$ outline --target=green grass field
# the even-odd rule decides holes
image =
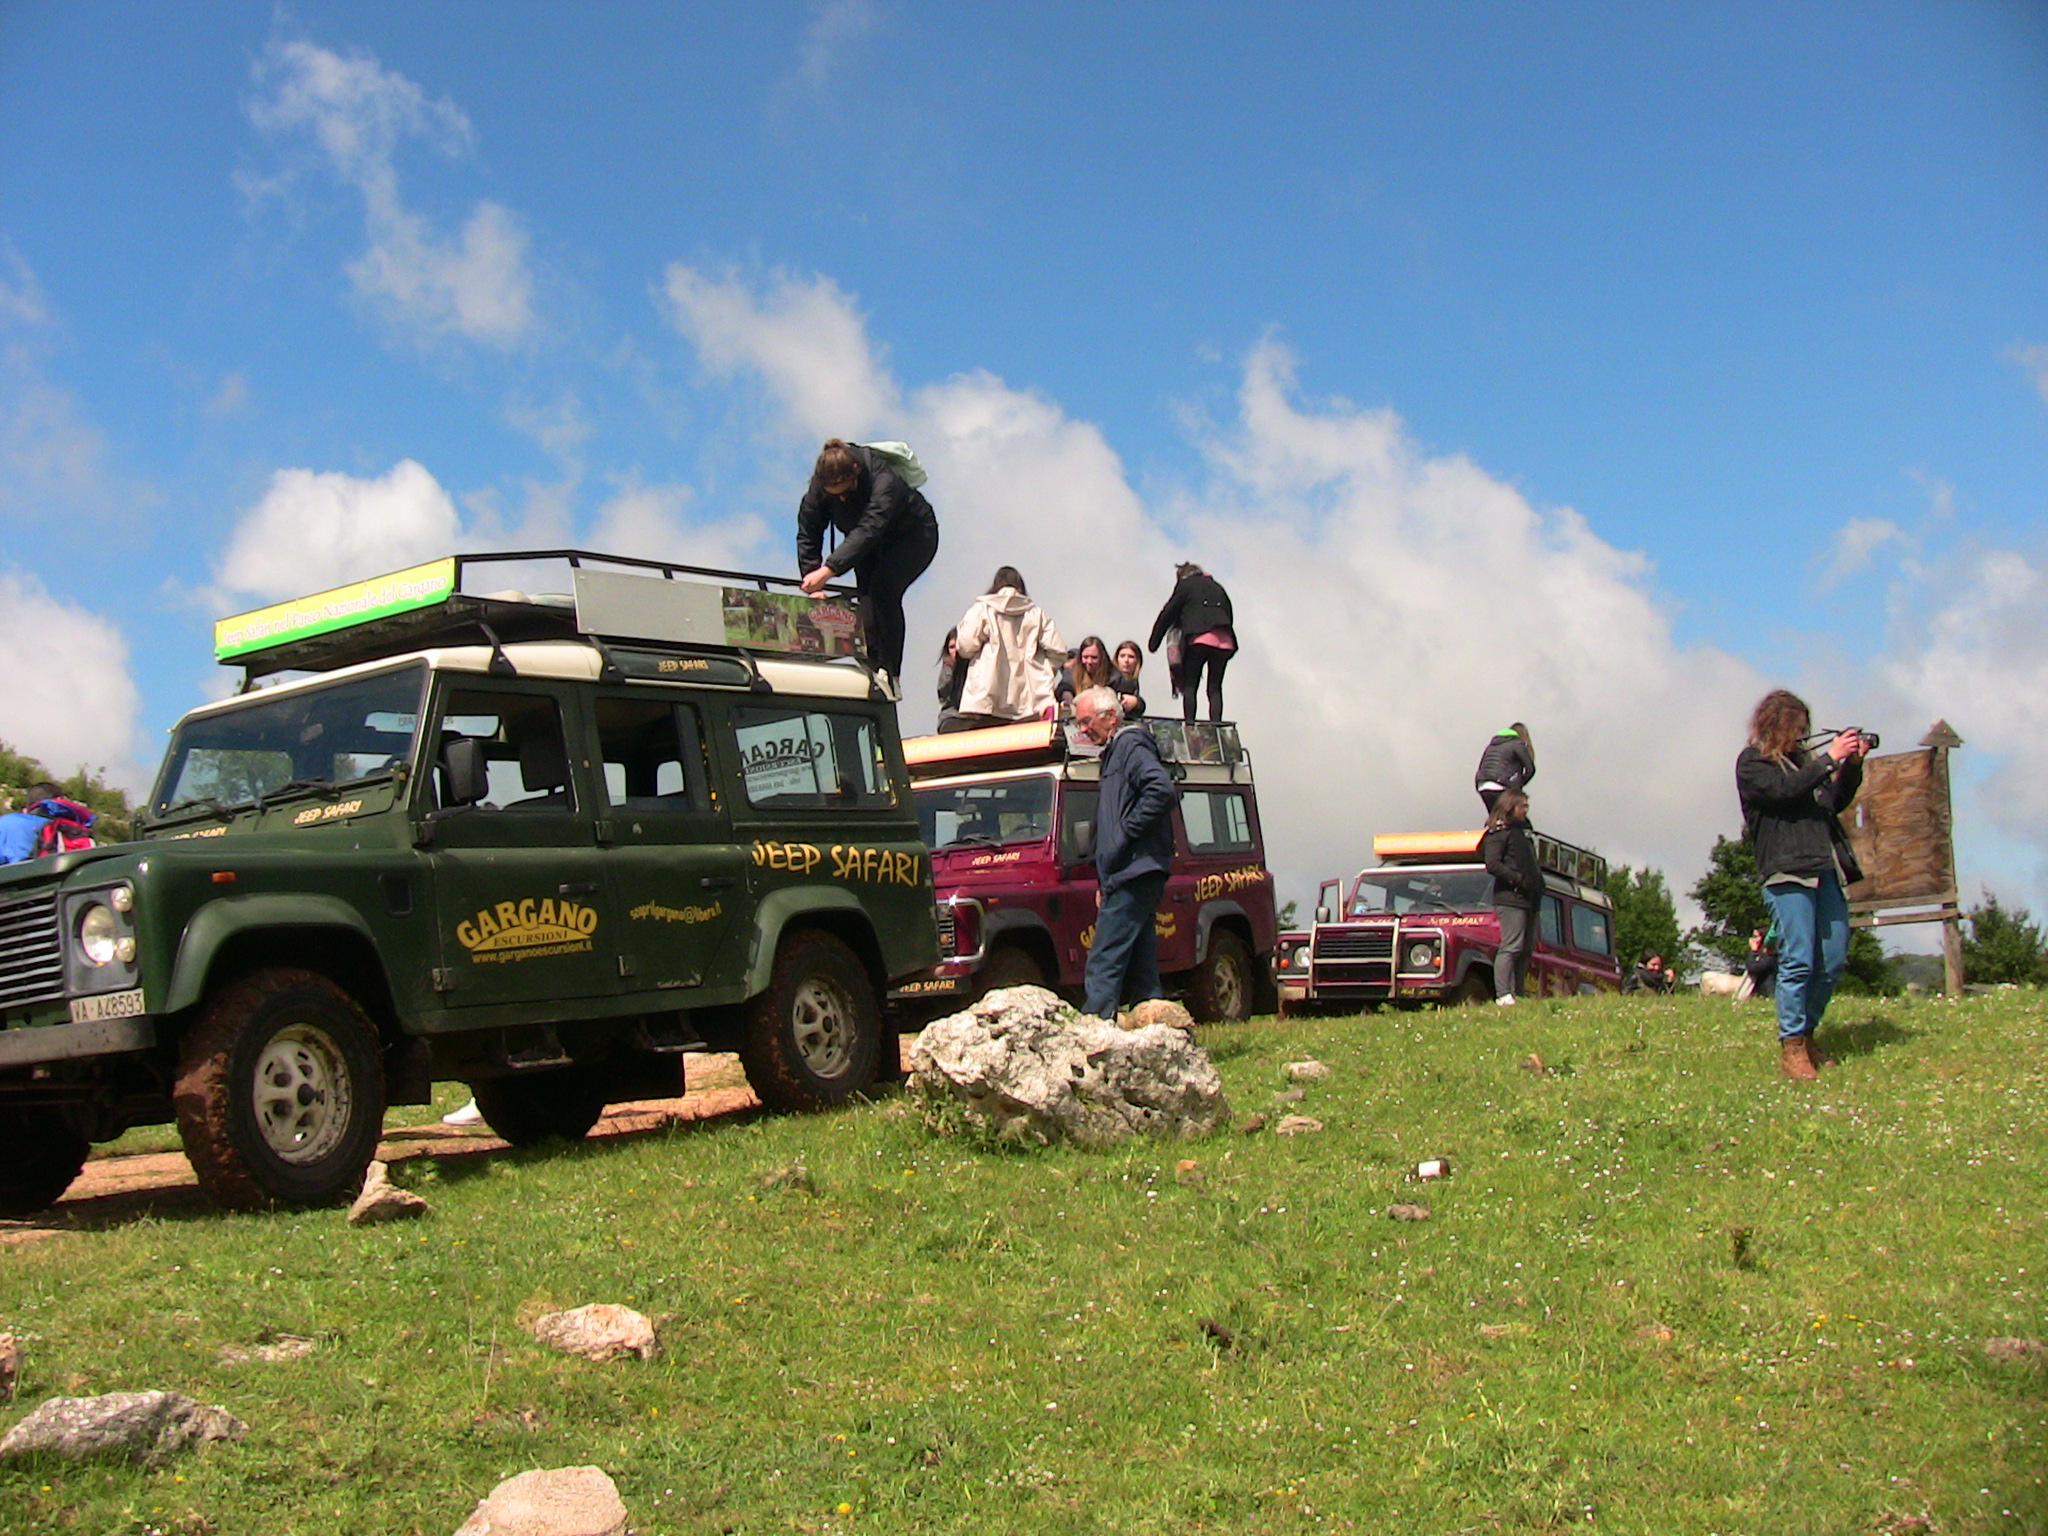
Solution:
[[[1842,1061],[1815,1086],[1781,1083],[1764,1005],[1630,998],[1251,1025],[1203,1032],[1240,1116],[1293,1108],[1323,1121],[1320,1135],[1242,1134],[1104,1153],[991,1151],[933,1139],[900,1099],[811,1119],[748,1116],[572,1147],[405,1165],[399,1176],[434,1202],[424,1222],[355,1231],[336,1212],[224,1217],[192,1208],[0,1248],[0,1324],[24,1338],[24,1379],[2,1427],[46,1397],[163,1386],[230,1409],[250,1434],[156,1470],[40,1461],[0,1467],[0,1531],[70,1533],[451,1532],[498,1479],[529,1468],[597,1463],[618,1481],[636,1532],[1527,1532],[1576,1528],[1643,1533],[2048,1532],[2048,1366],[1987,1357],[1990,1337],[2048,1338],[2042,1313],[2045,1018],[2039,993],[1955,1002],[1843,1000],[1831,1036]],[[540,1349],[523,1328],[537,1313],[592,1301],[627,1302],[659,1320],[664,1357],[600,1366]],[[307,1359],[225,1365],[220,1350],[285,1334],[317,1341]],[[1287,1062],[1311,1057],[1335,1069],[1298,1104],[1275,1105]],[[1451,1179],[1416,1185],[1405,1174],[1424,1158],[1448,1158]],[[816,1192],[766,1186],[793,1162],[807,1166]],[[1401,1201],[1428,1204],[1429,1221],[1390,1220]]]

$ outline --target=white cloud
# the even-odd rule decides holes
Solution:
[[[798,96],[823,97],[833,90],[837,82],[862,75],[867,41],[877,33],[883,19],[883,9],[872,0],[814,0],[811,17],[800,39],[795,70],[777,89],[777,99],[785,105]]]
[[[46,300],[34,273],[11,242],[0,238],[0,323],[36,327],[51,324],[51,317]]]
[[[1479,810],[1470,775],[1485,738],[1509,718],[1531,723],[1543,766],[1535,787],[1540,824],[1629,862],[1660,866],[1680,891],[1702,870],[1713,838],[1736,827],[1731,768],[1748,710],[1766,681],[1728,653],[1676,644],[1644,556],[1606,544],[1571,509],[1542,509],[1468,459],[1424,454],[1392,412],[1297,400],[1290,353],[1268,340],[1248,356],[1233,422],[1200,433],[1204,469],[1148,504],[1097,427],[1068,418],[1055,402],[982,372],[906,390],[885,372],[851,300],[828,279],[708,277],[681,265],[668,273],[672,318],[713,373],[757,379],[767,408],[761,428],[787,444],[792,509],[816,441],[825,434],[906,438],[926,463],[943,533],[939,559],[911,594],[906,728],[928,728],[933,711],[921,665],[998,563],[1017,564],[1071,642],[1087,632],[1145,639],[1179,557],[1199,560],[1233,591],[1244,648],[1230,670],[1226,698],[1260,764],[1271,856],[1286,895],[1312,896],[1315,880],[1365,863],[1375,830],[1473,825]],[[1144,678],[1155,712],[1174,709],[1157,657]]]
[[[768,531],[761,518],[747,514],[713,523],[692,520],[687,515],[695,496],[689,487],[672,484],[648,485],[629,479],[599,510],[586,544],[595,551],[725,570],[746,570],[760,567]]]
[[[1837,531],[1830,558],[1820,580],[1821,590],[1828,590],[1869,565],[1877,552],[1888,544],[1906,542],[1907,535],[1895,522],[1881,518],[1853,519]]]
[[[468,540],[455,504],[436,479],[419,463],[407,458],[382,477],[366,479],[340,473],[295,469],[277,470],[264,497],[239,523],[214,574],[222,598],[269,600],[305,594],[419,563],[462,549]]]
[[[468,118],[451,102],[430,100],[418,84],[383,68],[367,52],[344,56],[299,40],[274,45],[256,67],[259,92],[248,108],[255,126],[273,135],[309,134],[330,171],[362,196],[369,248],[346,268],[354,287],[388,320],[421,342],[452,334],[504,349],[519,344],[533,329],[533,279],[527,263],[527,236],[514,215],[496,202],[479,201],[456,236],[439,233],[402,196],[396,158],[407,143],[420,142],[450,158],[468,154],[476,136]]]
[[[110,781],[135,793],[148,782],[139,742],[140,695],[130,675],[127,643],[112,622],[48,592],[37,576],[18,571],[0,570],[0,674],[8,680],[0,695],[0,740],[42,761],[53,772],[65,776],[81,766],[105,770]]]
[[[2009,350],[2009,354],[2025,371],[2044,401],[2048,403],[2048,345],[2017,345]]]
[[[251,389],[247,374],[238,370],[226,374],[213,394],[206,402],[203,408],[205,415],[216,418],[238,415],[247,410],[251,402]]]
[[[591,426],[574,391],[565,391],[554,400],[545,404],[516,399],[507,406],[507,419],[512,426],[548,452],[559,457],[568,457],[581,448],[591,435]]]

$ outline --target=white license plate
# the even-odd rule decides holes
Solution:
[[[97,1022],[112,1019],[142,1016],[144,1012],[144,994],[140,988],[126,991],[74,999],[70,1005],[70,1016],[73,1023]]]

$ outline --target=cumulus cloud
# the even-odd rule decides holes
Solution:
[[[368,247],[346,270],[357,292],[391,323],[420,341],[452,335],[506,349],[522,342],[534,328],[533,279],[527,260],[528,238],[516,217],[499,203],[479,201],[456,233],[444,233],[408,204],[399,187],[398,158],[404,147],[416,142],[450,159],[468,155],[476,139],[473,126],[459,108],[446,100],[432,101],[418,84],[384,68],[369,53],[340,54],[300,40],[274,44],[256,66],[257,92],[248,109],[257,128],[281,138],[308,135],[327,168],[362,199]]]
[[[381,477],[363,478],[341,473],[286,468],[275,472],[265,496],[238,524],[214,573],[218,588],[232,599],[271,600],[308,593],[416,564],[463,548],[468,534],[452,499],[430,472],[408,458]]]
[[[775,98],[778,105],[787,106],[800,99],[815,99],[827,95],[836,80],[845,78],[849,69],[857,67],[867,41],[877,33],[883,19],[882,8],[871,0],[815,0],[810,18],[800,38],[795,69],[778,87]]]
[[[1820,581],[1821,590],[1828,590],[1869,565],[1877,552],[1888,544],[1906,542],[1906,533],[1896,524],[1886,518],[1854,519],[1837,531],[1828,562]]]
[[[745,515],[709,522],[688,516],[695,498],[691,488],[677,484],[643,484],[629,477],[599,509],[588,536],[588,546],[597,551],[723,570],[759,569],[768,532],[759,516]]]
[[[49,592],[36,576],[16,570],[0,570],[0,672],[8,681],[0,693],[0,740],[44,763],[52,772],[67,775],[78,768],[104,769],[110,781],[135,793],[147,783],[139,736],[140,696],[130,674],[127,643],[114,623]]]
[[[669,270],[670,317],[714,374],[752,378],[799,475],[820,435],[904,437],[926,462],[942,527],[941,555],[910,597],[912,652],[905,725],[927,728],[933,714],[916,666],[1000,563],[1017,564],[1068,637],[1146,638],[1179,558],[1198,559],[1233,591],[1244,649],[1230,669],[1226,700],[1260,762],[1271,854],[1285,894],[1311,896],[1316,879],[1366,862],[1374,830],[1474,825],[1471,769],[1488,734],[1512,718],[1532,724],[1542,767],[1535,789],[1541,824],[1623,860],[1666,868],[1680,888],[1701,868],[1714,837],[1735,827],[1730,767],[1747,711],[1765,682],[1731,654],[1676,644],[1647,559],[1603,540],[1570,508],[1541,508],[1467,458],[1426,454],[1392,411],[1300,399],[1292,354],[1269,338],[1246,357],[1233,420],[1196,431],[1202,468],[1185,482],[1142,497],[1103,434],[1041,395],[981,371],[906,390],[887,373],[852,302],[830,279],[778,273],[756,281],[677,266]],[[1143,678],[1155,711],[1172,710],[1160,657]]]

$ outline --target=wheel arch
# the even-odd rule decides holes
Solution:
[[[324,975],[348,992],[388,1042],[397,1020],[392,990],[370,929],[353,907],[332,898],[297,895],[262,895],[218,900],[203,908],[187,926],[181,939],[164,1011],[177,1014],[195,1007],[207,994],[235,976],[260,968],[293,967]]]
[[[867,912],[850,893],[827,888],[775,891],[765,897],[757,910],[756,928],[757,942],[748,967],[746,995],[752,999],[770,986],[776,960],[786,934],[805,928],[829,933],[848,946],[869,974],[878,1002],[887,996],[887,979],[881,948]]]

